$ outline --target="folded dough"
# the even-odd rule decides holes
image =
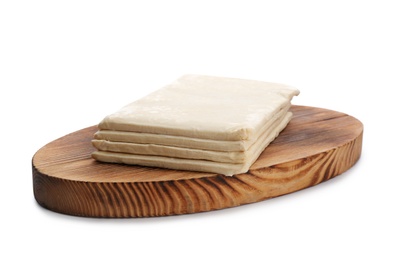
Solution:
[[[99,129],[91,143],[99,150],[92,153],[92,157],[98,161],[138,165],[192,171],[200,171],[231,175],[246,172],[263,151],[279,134],[286,127],[292,116],[289,111],[291,99],[300,93],[297,89],[283,85],[250,80],[193,75],[186,75],[172,83],[122,108],[118,111],[105,117],[99,124]]]
[[[173,83],[158,90],[124,107],[103,119],[99,125],[99,129],[104,130],[127,131],[171,135],[206,139],[234,141],[247,140],[255,136],[258,131],[283,107],[288,105],[292,97],[300,93],[297,89],[282,85],[251,80],[234,79],[208,76],[188,75],[182,77]]]
[[[172,157],[133,154],[113,152],[103,151],[99,151],[93,152],[92,157],[97,160],[112,163],[120,163],[153,167],[157,167],[180,170],[196,171],[216,173],[231,176],[235,174],[244,173],[248,171],[250,167],[257,159],[263,151],[280,133],[291,119],[292,114],[289,112],[279,125],[275,126],[273,131],[263,138],[262,144],[261,148],[253,151],[245,163],[230,163],[197,159],[187,159]]]
[[[95,147],[100,149],[105,147],[103,146],[97,147],[104,142],[96,141],[98,140],[126,143],[146,144],[150,144],[170,146],[206,150],[227,152],[236,151],[247,151],[254,142],[261,136],[274,124],[278,124],[280,118],[284,117],[290,108],[290,103],[289,103],[275,114],[258,132],[257,136],[253,137],[249,140],[233,141],[228,141],[205,139],[192,138],[188,137],[156,134],[121,131],[105,130],[101,130],[95,133],[94,138],[97,139],[94,143]]]
[[[233,163],[246,163],[258,150],[262,149],[268,138],[272,139],[271,135],[277,134],[279,130],[278,128],[286,117],[283,116],[279,118],[272,124],[268,128],[247,151],[238,151],[234,152],[222,151],[215,151],[198,149],[186,148],[171,146],[152,144],[127,143],[123,142],[116,142],[101,140],[93,140],[92,143],[98,150],[105,151],[123,153],[145,155],[153,155],[178,158],[193,159]],[[292,115],[288,112],[287,117],[288,118]]]

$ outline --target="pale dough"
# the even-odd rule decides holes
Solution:
[[[245,151],[249,149],[251,145],[273,125],[278,123],[279,119],[285,116],[290,107],[290,103],[279,111],[258,131],[258,135],[249,140],[231,141],[227,141],[206,139],[202,139],[179,136],[133,132],[106,130],[100,130],[95,133],[94,138],[98,140],[127,143],[146,144],[151,144],[196,149],[216,151],[229,152]],[[104,142],[101,142],[94,140],[95,147],[102,150],[104,145],[98,146]]]
[[[257,135],[258,131],[283,107],[288,105],[292,97],[299,94],[299,90],[285,85],[250,80],[194,75],[186,75],[171,84],[160,89],[122,108],[118,111],[104,118],[99,125],[99,129],[104,130],[127,131],[169,135],[208,139],[233,141],[248,140]]]
[[[114,142],[102,140],[93,140],[92,143],[98,150],[102,151],[146,155],[152,155],[169,157],[191,159],[206,160],[211,161],[233,163],[246,163],[257,151],[261,149],[268,138],[272,138],[272,135],[278,131],[278,127],[286,116],[277,119],[257,141],[246,151],[228,152],[186,148],[153,144],[142,144],[119,142]],[[287,115],[289,119],[292,114],[289,113]]]
[[[261,143],[258,149],[252,150],[250,156],[246,159],[245,163],[232,163],[218,162],[206,160],[194,159],[187,159],[171,157],[148,155],[142,155],[122,153],[101,151],[97,151],[92,154],[92,157],[99,161],[115,163],[120,163],[146,166],[167,168],[181,170],[209,172],[223,174],[229,176],[236,174],[247,172],[252,164],[254,163],[263,151],[279,134],[287,125],[291,118],[292,114],[289,112],[278,125],[274,125],[272,131],[269,131],[267,136],[262,136],[256,141]]]
[[[289,110],[292,98],[299,94],[299,90],[284,85],[251,80],[194,75],[185,75],[174,82],[136,101],[105,117],[98,125],[99,129],[91,143],[99,150],[92,153],[92,157],[98,161],[156,167],[192,171],[200,171],[231,175],[247,172],[263,151],[279,134],[286,127],[292,116]]]

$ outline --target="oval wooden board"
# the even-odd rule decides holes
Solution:
[[[290,123],[278,137],[262,154],[247,173],[235,175],[231,177],[208,173],[182,171],[104,163],[93,160],[89,155],[95,150],[90,143],[97,126],[89,127],[62,137],[42,147],[34,156],[32,161],[34,197],[40,205],[53,211],[73,215],[91,217],[137,217],[160,216],[201,212],[226,208],[259,201],[286,194],[318,184],[344,172],[355,164],[360,156],[362,148],[363,126],[360,121],[344,113],[319,108],[300,106],[292,106],[293,117]]]

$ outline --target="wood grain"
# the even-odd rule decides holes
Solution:
[[[97,126],[89,127],[62,137],[42,147],[33,157],[32,163],[33,173],[33,188],[35,198],[40,205],[55,212],[86,217],[112,217],[116,218],[161,216],[201,212],[226,208],[251,203],[286,194],[312,186],[334,177],[346,171],[358,161],[362,148],[363,126],[360,121],[344,113],[319,108],[300,106],[292,106],[293,118],[286,128],[270,146],[266,149],[252,166],[248,173],[235,175],[231,177],[208,173],[182,171],[145,167],[104,163],[93,160],[90,155],[94,150],[90,143]]]

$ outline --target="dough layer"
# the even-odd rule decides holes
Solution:
[[[103,151],[97,151],[92,154],[93,158],[100,161],[112,163],[120,163],[153,167],[157,167],[180,170],[195,171],[207,172],[223,174],[229,176],[236,174],[247,172],[252,164],[253,164],[264,150],[279,134],[287,125],[291,118],[292,114],[289,112],[286,117],[284,117],[280,124],[274,127],[273,131],[267,136],[261,136],[262,140],[259,140],[261,145],[257,150],[252,150],[250,155],[244,163],[231,163],[197,159],[187,159],[172,157],[133,154]]]
[[[98,150],[112,152],[133,154],[142,155],[152,155],[177,158],[192,159],[205,160],[218,162],[235,163],[246,163],[258,150],[262,149],[264,144],[275,135],[279,132],[279,127],[284,120],[288,120],[291,116],[291,113],[288,113],[286,119],[283,117],[276,120],[263,135],[259,137],[255,143],[246,151],[229,152],[221,151],[216,151],[169,146],[153,144],[143,144],[107,141],[101,140],[93,140],[92,143]]]
[[[290,107],[290,103],[278,112],[258,131],[258,135],[248,140],[232,141],[228,141],[205,139],[192,138],[188,137],[157,134],[143,133],[122,131],[104,130],[100,130],[95,133],[94,138],[100,140],[125,143],[146,144],[151,144],[196,149],[227,152],[247,151],[251,146],[262,135],[274,124],[279,123],[279,119],[285,116]],[[95,144],[97,145],[100,143],[95,140]],[[95,146],[96,148],[100,149],[99,147]]]
[[[171,84],[160,89],[122,108],[118,111],[104,118],[99,125],[100,130],[128,131],[189,137],[196,138],[233,141],[248,140],[254,136],[281,108],[287,106],[292,98],[299,93],[297,89],[282,85],[251,80],[234,79],[208,76],[186,75]]]
[[[92,158],[103,162],[128,164],[181,170],[210,172],[227,175],[232,175],[247,172],[263,151],[279,134],[287,125],[291,119],[292,115],[289,111],[292,98],[299,94],[299,90],[284,85],[251,80],[194,75],[185,75],[174,82],[136,101],[105,117],[98,125],[99,129],[91,143],[98,150],[92,153]]]

